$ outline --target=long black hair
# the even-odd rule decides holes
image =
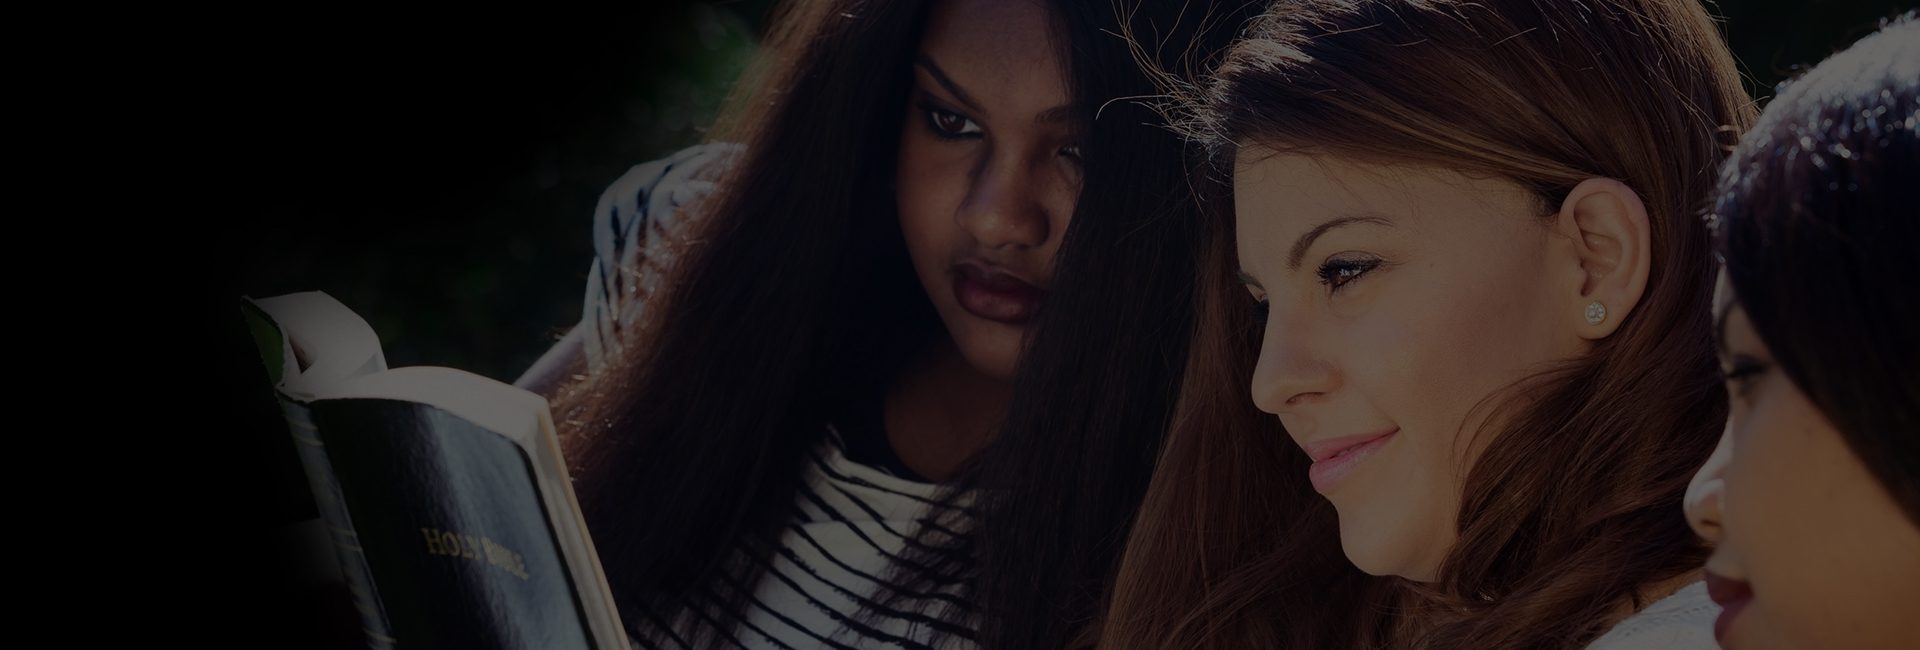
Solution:
[[[554,399],[582,507],[624,618],[642,631],[672,624],[664,614],[713,605],[712,593],[737,612],[763,570],[735,549],[771,547],[790,515],[808,449],[822,441],[826,422],[895,374],[907,356],[943,331],[907,260],[891,188],[912,62],[931,3],[876,0],[838,0],[783,7],[758,69],[747,79],[719,136],[747,144],[687,232],[674,234],[675,265],[653,271],[660,279],[638,326],[606,369],[558,392]],[[1023,354],[1003,432],[944,490],[946,500],[972,502],[958,537],[930,526],[894,570],[905,582],[963,579],[975,611],[947,611],[952,620],[982,625],[978,641],[986,647],[1060,647],[1093,618],[1147,482],[1185,360],[1194,227],[1185,171],[1187,149],[1145,100],[1156,87],[1134,60],[1144,55],[1169,68],[1223,46],[1240,14],[1195,2],[1051,2],[1078,113],[1088,127],[1082,190],[1056,266],[1053,288]]]
[[[1088,644],[1173,412],[1189,346],[1200,205],[1189,173],[1199,156],[1162,118],[1155,74],[1203,71],[1262,2],[1123,2],[1055,3],[1058,28],[1064,35],[1079,117],[1089,126],[1083,191],[1055,263],[1054,288],[1027,341],[1001,432],[946,489],[947,497],[970,505],[969,537],[957,541],[936,528],[924,529],[906,557],[934,571],[906,583],[933,586],[942,574],[964,571],[978,612],[978,640],[988,648],[1053,648]],[[956,556],[971,559],[972,569],[954,566]]]
[[[926,14],[924,3],[875,0],[783,4],[771,19],[774,28],[714,136],[746,144],[717,180],[723,190],[695,208],[683,232],[648,232],[669,239],[670,258],[625,271],[652,275],[658,282],[632,282],[635,287],[655,287],[634,329],[622,333],[621,352],[600,371],[558,392],[553,401],[581,506],[625,623],[643,634],[671,626],[672,614],[694,608],[739,611],[764,569],[735,549],[781,536],[809,450],[820,441],[826,420],[861,393],[864,383],[889,373],[916,341],[938,332],[938,321],[905,256],[891,190],[899,139],[898,123],[911,84],[910,67]]]
[[[1788,84],[1724,168],[1713,216],[1731,290],[1780,368],[1839,431],[1848,446],[1916,525],[1920,525],[1920,373],[1920,277],[1914,254],[1920,247],[1920,20],[1911,12]]]

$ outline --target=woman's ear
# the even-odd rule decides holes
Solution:
[[[1556,218],[1555,229],[1570,239],[1573,256],[1579,267],[1579,286],[1571,288],[1565,308],[1581,339],[1596,340],[1610,336],[1632,311],[1644,294],[1651,267],[1650,223],[1646,209],[1637,193],[1620,181],[1606,178],[1590,178],[1575,186],[1565,199]]]

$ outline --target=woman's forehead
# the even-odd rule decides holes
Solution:
[[[946,0],[938,3],[930,18],[920,47],[919,68],[932,68],[981,105],[975,108],[997,112],[1019,111],[1035,115],[1067,102],[1068,91],[1060,54],[1065,49],[1057,47],[1047,7],[1033,0]]]

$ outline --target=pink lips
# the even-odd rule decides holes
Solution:
[[[1709,595],[1712,600],[1721,605],[1722,609],[1714,624],[1714,633],[1717,641],[1724,646],[1727,640],[1730,627],[1744,608],[1752,601],[1753,594],[1750,584],[1744,581],[1720,576],[1707,571],[1705,578]]]
[[[1013,275],[977,262],[969,261],[955,265],[953,276],[953,291],[959,305],[968,312],[980,318],[1013,325],[1023,325],[1035,317],[1046,291]]]
[[[1396,428],[1387,432],[1346,436],[1313,442],[1302,446],[1313,461],[1309,471],[1309,478],[1316,491],[1325,494],[1400,431]]]

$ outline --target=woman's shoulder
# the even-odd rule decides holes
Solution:
[[[1588,650],[1644,650],[1667,649],[1690,650],[1695,649],[1710,650],[1719,648],[1713,634],[1714,620],[1720,609],[1708,596],[1704,582],[1693,582],[1666,597],[1652,603],[1619,623],[1588,646]]]
[[[665,157],[632,166],[603,191],[596,205],[594,215],[594,237],[596,257],[618,260],[627,243],[637,240],[639,225],[649,221],[664,225],[679,218],[683,212],[680,208],[691,205],[715,190],[721,174],[744,147],[735,143],[707,143],[686,148]]]
[[[595,207],[592,224],[593,259],[588,274],[580,327],[586,328],[581,340],[590,370],[598,368],[616,353],[621,333],[636,320],[645,303],[644,297],[657,281],[653,272],[665,266],[672,254],[671,240],[687,225],[684,221],[700,211],[691,208],[717,190],[724,173],[744,148],[740,143],[717,143],[694,145],[664,157],[631,167],[603,191]]]

